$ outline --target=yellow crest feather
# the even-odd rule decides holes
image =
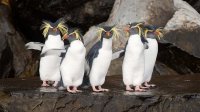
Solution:
[[[57,26],[57,27],[60,31],[62,35],[67,34],[68,34],[68,28],[65,24],[65,21],[63,20],[61,21],[60,22]]]
[[[103,31],[106,32],[104,29],[99,27],[97,31],[98,38],[100,41],[102,34]]]
[[[151,30],[145,29],[144,32],[143,36],[146,38],[147,38],[147,33],[149,32],[153,32],[153,30]]]
[[[118,35],[120,35],[118,31],[118,30],[120,30],[115,27],[114,27],[110,30],[113,31],[113,37],[115,40],[119,39],[120,36]]]
[[[142,23],[138,23],[137,25],[130,27],[133,28],[138,28],[139,32],[138,33],[141,38],[142,32],[142,27],[140,25],[144,24]]]
[[[81,40],[82,41],[80,34],[79,35],[79,30],[75,30],[75,31],[69,34],[70,35],[75,34],[75,36],[77,40]]]
[[[42,33],[45,38],[46,38],[47,34],[49,30],[49,28],[53,27],[50,25],[51,24],[46,21],[43,21],[43,23],[40,28],[40,30],[43,30],[43,33]]]
[[[155,29],[157,30],[155,31],[159,40],[164,36],[162,32],[164,30],[161,28],[157,28],[159,29]]]

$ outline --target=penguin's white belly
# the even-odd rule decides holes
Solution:
[[[59,70],[61,61],[62,58],[57,56],[44,56],[46,57],[42,57],[40,60],[40,69],[39,67],[40,76],[41,80],[45,80],[56,81],[60,81],[61,76],[60,75],[60,68]]]
[[[90,78],[90,82],[92,86],[99,86],[104,84],[106,75],[108,71],[112,57],[112,50],[108,50],[100,49],[99,52],[98,56],[93,60],[92,66],[89,77]]]
[[[50,55],[52,56],[47,56],[41,57],[40,62],[40,69],[39,67],[40,76],[41,80],[47,80],[56,81],[60,81],[61,76],[60,75],[60,65],[62,58],[58,56],[56,56]],[[46,40],[45,44],[42,50],[42,54],[43,53],[49,50],[54,49],[64,49],[64,43],[61,39],[60,35],[55,36],[49,35],[48,38],[48,40]]]
[[[158,44],[156,39],[153,39],[147,38],[148,42],[149,48],[144,51],[145,59],[145,66],[144,81],[150,82],[149,81],[151,80],[152,74],[156,60],[158,51]]]
[[[141,41],[141,37],[140,39],[139,35],[133,35],[129,38],[128,43],[126,49],[126,50],[122,67],[123,75],[123,80],[125,85],[135,85],[133,86],[139,85],[143,82],[144,74],[144,46],[142,42]]]
[[[63,83],[65,87],[70,86],[76,86],[76,87],[82,84],[84,73],[85,58],[86,50],[83,44],[81,43],[83,42],[76,41],[75,43],[71,43],[70,47],[69,47],[66,55],[61,65],[61,69],[60,67]]]

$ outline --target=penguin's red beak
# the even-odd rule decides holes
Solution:
[[[157,31],[156,31],[153,33],[157,36],[161,33]]]
[[[66,34],[64,34],[62,38],[64,40],[68,38],[69,36]]]
[[[112,34],[110,32],[106,32],[106,35],[109,36]]]

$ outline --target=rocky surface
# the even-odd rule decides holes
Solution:
[[[181,49],[196,57],[200,57],[200,49],[198,45],[200,41],[199,37],[200,29],[200,22],[199,17],[200,19],[200,14],[188,4],[185,2],[181,0],[174,0],[176,11],[172,18],[169,20],[165,27],[166,32],[167,32],[165,37],[164,39]]]
[[[191,5],[191,6],[199,12],[200,12],[200,1],[198,0],[183,0],[187,2]]]
[[[184,51],[171,44],[159,44],[159,52],[157,60],[161,62],[166,65],[168,65],[169,68],[171,68],[179,74],[182,75],[186,74],[190,74],[199,73],[200,71],[200,62],[199,58],[196,57],[191,55]],[[164,74],[168,72],[166,71],[165,71]],[[172,72],[170,72],[174,74],[176,73]],[[168,71],[170,71],[169,69]]]
[[[8,6],[0,4],[0,15],[1,13],[0,20],[0,75],[1,73],[0,78],[16,77],[31,76],[35,75],[37,71],[38,63],[36,58],[35,60],[33,56],[32,58],[31,52],[26,50],[24,45],[25,43],[25,41],[23,37],[15,28],[12,23],[12,20],[10,10]],[[15,74],[14,76],[10,74]]]
[[[120,40],[117,41],[119,42],[114,42],[114,49],[120,48],[122,43],[123,48],[124,47],[127,39],[126,40],[122,27],[128,23],[135,22],[139,22],[143,21],[149,24],[152,24],[160,26],[165,26],[165,25],[172,16],[174,12],[174,8],[173,1],[171,0],[165,0],[157,2],[154,0],[146,0],[142,2],[138,0],[116,0],[112,9],[112,11],[107,21],[106,22],[101,24],[102,25],[114,26],[113,25],[119,26],[120,31],[121,35],[120,36]],[[96,37],[97,37],[95,33],[96,29],[96,27],[92,26],[89,30],[84,36],[86,48],[87,47],[89,49],[91,48],[87,46],[90,46],[96,42]],[[166,4],[164,5],[159,5],[161,4]],[[141,8],[142,10],[137,10]]]
[[[86,112],[90,111],[91,112],[95,111],[100,112],[123,112],[121,111],[130,112],[134,111],[147,112],[164,112],[168,111],[175,112],[180,112],[184,111],[191,112],[195,112],[199,111],[200,103],[200,90],[199,86],[197,86],[200,82],[200,78],[199,74],[191,76],[192,75],[178,76],[165,76],[153,77],[153,82],[159,86],[146,92],[125,92],[121,77],[122,76],[116,76],[108,77],[106,83],[104,87],[110,88],[112,91],[105,93],[92,93],[90,89],[86,89],[83,93],[73,94],[68,93],[64,91],[56,91],[56,89],[50,88],[41,88],[39,87],[41,83],[37,78],[27,79],[12,79],[0,80],[1,84],[0,85],[0,107],[3,111],[2,112],[10,111],[13,112],[30,112],[28,111],[37,112],[39,111],[46,112],[52,111],[57,112],[69,112],[71,111]]]
[[[152,24],[159,26],[164,26],[167,22],[172,16],[174,12],[174,9],[173,0],[143,0],[143,2],[142,2],[139,0],[116,0],[109,18],[106,24],[111,25],[124,25],[131,22],[138,22],[143,21],[147,23]],[[141,9],[143,10],[140,10]]]
[[[98,24],[104,21],[106,21],[109,16],[111,10],[114,3],[114,0],[61,0],[55,1],[43,0],[27,1],[11,0],[11,5],[13,13],[13,17],[15,18],[15,22],[16,24],[22,31],[27,38],[32,41],[43,41],[43,38],[40,31],[39,32],[39,28],[41,24],[43,19],[54,21],[58,19],[59,18],[63,17],[67,20],[67,24],[71,27],[76,27],[80,28],[84,31],[87,31],[89,27],[95,24]]]

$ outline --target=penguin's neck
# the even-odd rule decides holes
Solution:
[[[68,38],[68,40],[70,44],[78,39],[74,38],[76,37],[71,36]]]
[[[102,49],[107,49],[108,50],[112,49],[112,38],[107,39],[105,38],[104,38],[101,40],[102,44]]]
[[[59,35],[52,35],[50,34],[47,39],[46,41],[62,41],[61,36]]]
[[[56,36],[52,35],[49,35],[46,41],[45,42],[45,47],[46,45],[48,49],[51,48],[59,49],[63,49],[64,47],[64,41],[62,40],[60,35],[54,35]]]
[[[156,39],[156,35],[152,32],[148,32],[147,34],[147,38]]]
[[[59,30],[55,31],[54,30],[53,32],[51,28],[48,33],[50,35],[57,36],[55,35],[60,35],[60,31]]]

